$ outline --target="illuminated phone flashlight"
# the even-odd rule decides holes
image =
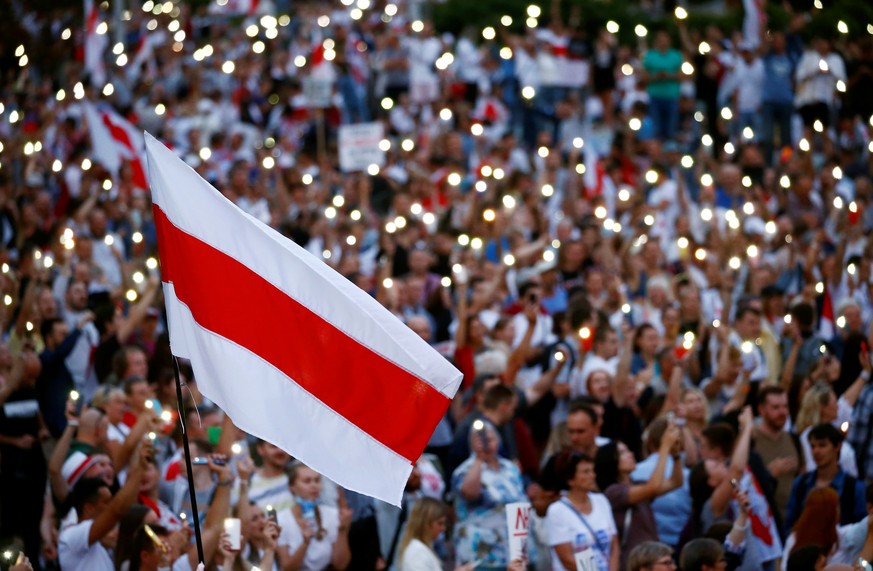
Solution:
[[[784,322],[786,325],[791,324],[792,320],[792,316],[790,314],[784,316]]]
[[[242,452],[242,446],[238,443],[234,443],[231,448],[232,454],[237,455],[241,454]]]
[[[741,346],[741,351],[746,354],[748,354],[752,352],[754,346],[752,342],[748,341],[744,341]]]
[[[154,404],[152,400],[150,399],[148,400],[146,400],[144,404],[145,408],[149,409],[153,409],[154,408]]]
[[[563,352],[559,351],[556,351],[554,355],[555,360],[559,362],[563,362],[565,359]]]
[[[690,351],[693,348],[695,340],[695,334],[692,332],[685,332],[682,344],[685,349]]]
[[[847,433],[849,429],[850,425],[851,424],[847,421],[845,421],[841,424],[840,428],[843,433]]]
[[[149,432],[148,435],[148,439],[152,441],[155,441],[157,437],[157,434],[154,432]]]
[[[172,413],[168,410],[166,410],[161,412],[161,418],[164,423],[167,424],[171,423],[172,419]]]
[[[580,328],[579,333],[580,338],[585,339],[589,339],[591,336],[591,330],[587,326],[583,326],[585,327]]]
[[[822,344],[819,348],[819,352],[824,355],[827,351],[827,349],[826,345]]]
[[[77,401],[78,400],[80,396],[77,390],[71,390],[69,394],[69,398],[73,401]]]
[[[484,429],[484,422],[481,420],[479,420],[478,419],[473,422],[472,426],[473,430],[480,431]]]
[[[180,520],[181,520],[184,522],[187,518],[187,516],[185,512],[180,512],[179,515]]]

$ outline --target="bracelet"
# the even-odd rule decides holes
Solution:
[[[737,531],[739,532],[743,532],[746,530],[746,526],[740,526],[739,527],[738,522],[735,521],[732,528]]]
[[[248,487],[250,483],[249,481],[245,479],[241,479],[240,482],[240,487]]]
[[[865,382],[869,382],[871,375],[870,371],[866,370],[864,370],[860,373],[859,377]]]
[[[79,420],[69,420],[67,423],[67,427],[79,427],[80,423],[79,424]]]
[[[225,487],[229,486],[233,484],[234,480],[232,477],[231,479],[224,481],[220,481],[216,484],[221,487]]]

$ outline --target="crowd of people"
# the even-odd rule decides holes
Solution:
[[[456,35],[434,31],[426,2],[375,0],[298,2],[131,0],[120,14],[105,1],[86,17],[81,10],[34,11],[26,2],[9,2],[16,33],[0,43],[0,530],[0,566],[7,570],[195,569],[200,559],[191,529],[199,521],[206,569],[576,570],[578,557],[600,570],[859,569],[872,557],[873,388],[870,384],[873,328],[873,38],[859,21],[841,21],[831,35],[809,32],[828,6],[785,2],[786,24],[767,22],[761,3],[746,2],[743,30],[687,26],[688,7],[649,6],[663,28],[636,26],[634,43],[620,42],[619,23],[607,21],[592,34],[594,16],[553,2]],[[93,137],[93,108],[107,109],[159,138],[241,209],[284,234],[373,296],[464,373],[462,385],[413,470],[400,509],[341,488],[275,446],[242,432],[198,389],[195,371],[181,363],[185,420],[193,461],[194,510],[183,455],[177,394],[161,296],[157,239],[142,162],[135,152],[109,165]],[[369,122],[382,124],[384,161],[347,172],[340,168],[340,126]],[[522,555],[510,552],[505,506],[529,501],[533,511]],[[355,383],[353,369],[336,383]]]

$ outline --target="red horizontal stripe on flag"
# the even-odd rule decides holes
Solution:
[[[362,345],[236,260],[174,226],[156,204],[154,210],[158,236],[163,281],[173,283],[176,295],[190,310],[196,322],[202,327],[233,342],[259,356],[286,375],[318,400],[375,439],[414,464],[432,434],[425,427],[434,426],[445,413],[450,402],[447,397],[414,375]],[[240,379],[239,391],[246,391],[245,379]]]

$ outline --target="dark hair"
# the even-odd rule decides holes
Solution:
[[[713,489],[709,484],[709,476],[704,462],[699,462],[691,471],[688,477],[688,481],[689,489],[692,501],[692,510],[691,521],[695,531],[705,531],[700,528],[700,519],[705,503],[712,496]]]
[[[482,407],[487,410],[493,410],[502,404],[511,401],[515,396],[515,391],[503,384],[498,384],[489,388],[484,394],[482,403]]]
[[[715,448],[721,450],[725,457],[729,457],[733,451],[736,439],[736,432],[730,425],[724,422],[717,422],[705,428],[702,432],[703,437],[711,448]]]
[[[603,492],[608,487],[618,481],[620,455],[618,441],[612,446],[599,448],[595,457],[595,471],[598,488]]]
[[[642,323],[637,329],[634,335],[632,345],[634,354],[639,352],[639,341],[642,336],[646,331],[652,329],[654,331],[655,327],[649,323]]]
[[[792,551],[788,558],[787,567],[793,571],[814,571],[817,563],[820,558],[825,555],[822,547],[818,545],[806,545]]]
[[[95,316],[95,325],[98,331],[101,335],[107,332],[107,324],[111,323],[114,320],[117,308],[116,304],[109,302],[111,303],[104,303],[100,305],[94,310]]]
[[[109,486],[103,479],[97,478],[84,477],[77,482],[70,493],[69,500],[70,506],[77,510],[80,520],[83,518],[83,509],[85,505],[94,503],[98,500],[100,489],[105,488],[109,489]]]
[[[573,452],[568,452],[562,462],[556,467],[559,468],[558,472],[561,477],[561,481],[564,486],[575,477],[576,471],[579,464],[584,463],[595,465],[595,460],[589,456],[583,453]]]
[[[523,282],[519,288],[519,299],[524,299],[526,296],[529,290],[536,287],[540,287],[540,282],[530,281],[531,280]]]
[[[736,322],[740,320],[750,313],[758,317],[762,316],[761,315],[761,311],[756,308],[748,305],[742,305],[737,311],[735,315],[734,322]]]
[[[811,304],[801,302],[792,306],[789,312],[793,319],[796,320],[798,324],[802,329],[807,330],[812,327],[815,316],[815,310]]]
[[[132,377],[124,380],[123,389],[126,395],[129,396],[132,394],[133,386],[138,383],[149,383],[144,377]]]
[[[129,571],[139,571],[141,563],[141,552],[150,552],[156,551],[157,547],[145,528],[143,524],[136,532],[133,537],[131,542],[129,554]],[[154,533],[160,537],[168,536],[168,530],[160,525],[149,526]]]
[[[131,540],[136,530],[141,528],[144,520],[151,508],[141,504],[133,504],[122,517],[119,523],[118,534],[118,541],[116,546],[115,555],[116,568],[120,568],[122,563],[131,559],[133,542]]]
[[[783,395],[787,395],[787,391],[783,387],[776,385],[767,385],[759,389],[757,398],[759,406],[761,405],[765,405],[768,397],[772,395],[776,395],[779,396]]]
[[[593,337],[593,344],[597,344],[605,342],[609,335],[615,333],[615,329],[606,325],[602,325],[595,329]]]
[[[129,344],[124,346],[114,354],[112,362],[112,367],[117,379],[121,380],[125,380],[125,375],[128,365],[128,356],[133,352],[137,351],[141,352],[147,356],[148,354],[146,350],[141,346],[136,344]]]
[[[843,435],[841,431],[829,423],[823,423],[815,426],[811,429],[808,435],[808,439],[810,443],[814,440],[829,440],[833,446],[838,447],[843,441]]]
[[[568,410],[568,416],[580,412],[586,414],[591,420],[592,424],[597,424],[599,417],[596,411],[589,402],[587,402],[581,397],[570,402]]]
[[[686,544],[680,555],[680,568],[684,571],[702,571],[704,565],[710,567],[715,566],[724,553],[722,545],[714,539],[706,538],[697,538]]]
[[[49,318],[44,320],[43,320],[40,326],[40,334],[44,341],[45,340],[52,335],[55,324],[65,322],[60,318]]]

